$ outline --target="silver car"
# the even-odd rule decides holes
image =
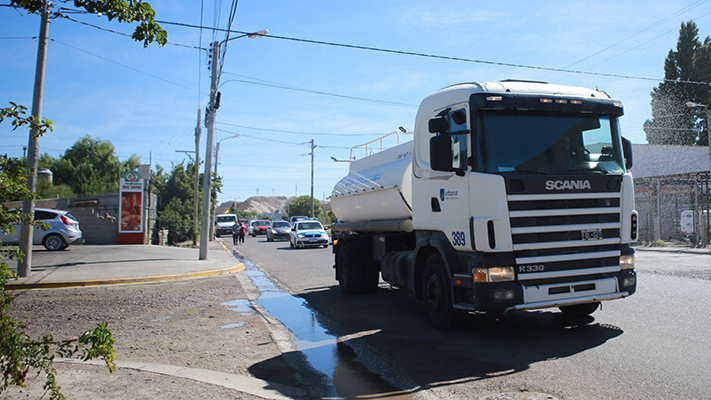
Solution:
[[[47,250],[54,251],[66,249],[69,245],[82,239],[82,233],[79,227],[79,223],[74,216],[67,211],[53,209],[39,208],[35,209],[34,219],[41,221],[49,225],[48,230],[43,230],[35,227],[33,234],[33,245],[43,245]],[[18,245],[20,241],[20,226],[16,224],[14,233],[10,234],[0,233],[0,242],[4,245]]]
[[[289,240],[290,235],[291,225],[288,221],[272,221],[267,231],[267,241],[282,240]]]

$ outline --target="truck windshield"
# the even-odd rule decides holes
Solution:
[[[491,173],[526,173],[549,174],[582,173],[599,173],[622,174],[625,170],[617,118],[604,115],[585,115],[520,113],[486,111],[479,114],[478,129],[479,152],[478,159],[480,171]]]

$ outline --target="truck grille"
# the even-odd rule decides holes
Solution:
[[[527,194],[508,194],[508,203],[514,253],[519,280],[553,280],[564,277],[598,276],[619,271],[620,219],[620,191],[608,191],[604,192]]]

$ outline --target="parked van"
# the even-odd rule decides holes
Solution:
[[[234,214],[222,214],[216,216],[215,221],[215,236],[218,237],[223,234],[228,235],[232,235],[232,227],[236,224],[237,220],[237,216]]]

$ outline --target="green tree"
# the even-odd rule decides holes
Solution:
[[[307,195],[303,195],[295,199],[289,204],[288,209],[288,213],[289,217],[294,216],[311,216],[311,196]],[[325,222],[320,201],[318,199],[314,199],[314,217],[319,219],[320,221]]]
[[[708,84],[697,84],[693,82],[711,82],[711,38],[707,37],[702,44],[698,37],[698,26],[692,21],[681,24],[676,50],[670,50],[664,62],[665,81],[651,92],[652,119],[645,121],[644,125],[647,141],[651,144],[682,145],[697,145],[707,146],[708,142],[706,114],[703,108],[691,108],[686,105],[687,101],[711,106],[711,91]]]
[[[156,172],[152,172],[153,189],[158,195],[158,217],[162,228],[169,231],[168,241],[170,245],[192,239],[194,188],[194,164],[190,163],[186,165],[182,163],[174,165],[170,174],[166,174],[164,170],[159,164],[156,168]]]
[[[85,11],[89,13],[107,17],[110,21],[116,19],[120,22],[129,23],[139,22],[131,38],[137,41],[143,41],[144,48],[154,41],[163,46],[167,43],[167,33],[155,20],[155,12],[149,4],[138,0],[73,0],[75,9],[62,6],[59,11],[52,12],[55,17],[62,17],[66,14],[72,14],[78,11]],[[40,13],[46,2],[45,0],[11,0],[10,4],[15,7],[23,8],[30,13]],[[71,2],[68,0],[58,0],[64,5]]]
[[[65,184],[59,185],[53,185],[49,180],[39,179],[36,184],[36,191],[38,199],[63,198],[70,198],[77,197],[77,195],[69,186]]]
[[[157,208],[159,220],[162,228],[169,230],[169,243],[174,244],[192,239],[194,188],[194,163],[174,165],[169,175],[160,165],[156,165],[156,170],[151,172],[152,178],[153,191],[158,194],[159,199]],[[218,193],[221,193],[222,183],[222,178],[213,176],[211,199],[211,212],[215,209]],[[202,183],[204,175],[200,174],[199,182],[198,198],[202,199]],[[198,201],[199,213],[201,212],[202,202]],[[201,219],[198,218],[198,225]]]
[[[36,191],[37,197],[41,199],[56,198],[68,198],[77,197],[77,192],[76,194],[68,184],[56,184],[39,178],[36,183]],[[47,169],[52,170],[59,160],[44,152],[38,159],[38,169]]]
[[[136,169],[140,163],[140,158],[134,154],[127,160],[122,162],[115,155],[115,148],[111,142],[93,138],[88,135],[79,140],[58,159],[54,158],[47,154],[43,154],[38,161],[39,168],[49,168],[53,173],[54,183],[59,186],[64,185],[68,186],[71,191],[81,196],[87,196],[118,192],[119,179],[127,172]]]
[[[18,385],[26,388],[26,379],[31,370],[46,374],[44,388],[50,395],[50,399],[64,399],[56,380],[56,371],[53,366],[53,361],[56,356],[71,357],[78,354],[85,360],[103,358],[112,372],[115,367],[114,340],[104,320],[93,328],[72,339],[56,341],[50,333],[34,340],[25,331],[26,325],[17,321],[10,315],[9,310],[13,297],[6,291],[6,284],[11,279],[16,279],[17,273],[8,269],[7,260],[13,260],[23,256],[15,246],[4,246],[0,243],[0,368],[2,375],[0,382],[0,395],[9,387]],[[34,199],[35,195],[29,191],[26,182],[27,170],[20,160],[6,157],[0,157],[0,203],[27,198]],[[40,121],[32,117],[24,117],[24,107],[14,105],[0,110],[0,123],[6,118],[12,119],[14,128],[26,125],[33,127],[41,134],[51,129],[51,121],[46,120]],[[16,225],[23,222],[40,227],[40,224],[20,210],[10,210],[0,206],[0,233],[13,233]]]

